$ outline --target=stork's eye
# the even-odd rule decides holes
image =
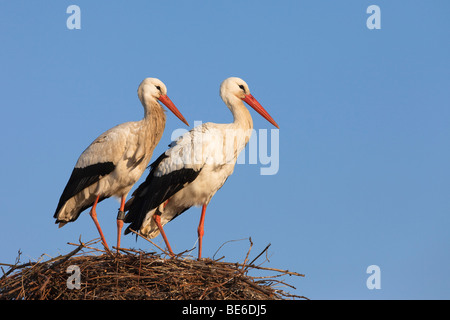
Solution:
[[[160,91],[161,91],[161,87],[160,86],[156,86],[156,88]]]
[[[240,89],[241,89],[245,91],[245,89],[243,85],[239,85]]]

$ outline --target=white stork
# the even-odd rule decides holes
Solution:
[[[196,127],[179,138],[171,144],[169,149],[151,164],[151,170],[145,181],[134,191],[131,199],[126,204],[124,209],[128,212],[124,221],[131,224],[126,229],[125,234],[133,230],[148,238],[154,238],[161,232],[170,254],[174,255],[163,229],[164,225],[188,209],[193,206],[202,206],[202,213],[197,231],[199,241],[198,258],[201,258],[205,214],[206,208],[214,194],[221,188],[227,179],[232,174],[239,153],[244,149],[249,140],[253,126],[252,117],[242,101],[244,101],[275,126],[279,128],[273,119],[250,93],[248,86],[241,78],[231,77],[222,82],[220,89],[221,97],[234,116],[234,122],[226,124],[206,123]]]
[[[99,202],[112,196],[122,198],[117,219],[118,232],[117,237],[117,248],[120,248],[120,237],[123,224],[125,200],[130,190],[142,175],[151,158],[154,149],[160,140],[165,127],[166,118],[165,111],[158,102],[158,99],[181,120],[188,125],[185,119],[167,95],[167,87],[157,78],[146,78],[141,83],[138,89],[138,96],[145,110],[144,118],[139,121],[122,123],[108,130],[102,134],[89,145],[80,156],[59,201],[54,216],[60,228],[69,222],[75,221],[84,210],[92,206],[90,214],[97,228],[105,247],[109,248],[97,219],[96,207]]]

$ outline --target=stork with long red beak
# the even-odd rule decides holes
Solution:
[[[140,121],[123,123],[112,128],[102,134],[89,145],[80,156],[58,203],[54,216],[60,228],[68,222],[75,221],[84,210],[91,207],[90,214],[98,230],[104,246],[109,248],[97,219],[96,207],[99,202],[112,196],[119,197],[121,201],[117,222],[117,248],[120,248],[120,237],[123,224],[125,200],[132,187],[142,175],[150,160],[155,147],[161,139],[165,126],[166,118],[165,111],[157,101],[161,102],[183,122],[188,125],[187,121],[168,97],[166,86],[158,78],[145,78],[138,88],[138,96],[145,110],[144,118]]]
[[[214,194],[221,188],[227,179],[232,174],[239,153],[244,149],[249,140],[253,126],[252,117],[243,102],[245,102],[277,128],[277,124],[267,112],[251,94],[247,84],[241,78],[231,77],[222,82],[220,89],[221,97],[234,116],[234,122],[227,124],[205,123],[192,129],[170,145],[170,148],[151,164],[151,170],[147,178],[134,192],[131,199],[126,203],[125,208],[128,212],[125,218],[125,222],[130,224],[125,231],[126,234],[133,230],[148,238],[153,238],[161,233],[171,256],[174,255],[162,226],[193,206],[202,206],[202,210],[198,230],[198,259],[202,256],[202,240],[204,233],[204,224],[206,208]]]

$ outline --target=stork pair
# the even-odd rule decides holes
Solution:
[[[251,116],[243,102],[245,102],[271,123],[278,128],[277,124],[259,103],[251,94],[247,84],[241,78],[231,77],[222,82],[220,89],[221,98],[233,114],[234,122],[227,124],[205,123],[184,134],[169,146],[170,148],[156,159],[150,166],[150,172],[145,180],[133,193],[127,203],[126,198],[132,187],[139,179],[150,161],[155,146],[159,143],[165,127],[166,117],[161,102],[183,122],[189,126],[186,120],[167,95],[167,88],[159,79],[147,78],[138,87],[138,95],[145,111],[144,117],[141,121],[123,123],[112,128],[102,134],[89,145],[80,156],[59,201],[54,217],[61,227],[69,222],[75,221],[83,211],[91,207],[90,214],[98,230],[104,246],[109,248],[97,219],[96,208],[99,202],[112,196],[121,198],[117,221],[117,248],[120,248],[121,232],[124,222],[129,224],[124,233],[135,230],[145,237],[153,238],[161,233],[171,256],[174,255],[163,229],[165,224],[193,206],[202,206],[201,218],[198,228],[198,257],[201,258],[202,241],[206,208],[214,194],[222,187],[226,180],[232,174],[238,156],[248,143],[253,125]],[[233,142],[224,148],[228,132],[233,132]]]

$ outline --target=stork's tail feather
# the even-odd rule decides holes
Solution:
[[[153,229],[154,226],[158,229],[156,224],[152,218],[154,214],[157,209],[154,209],[144,214],[142,212],[138,215],[134,216],[133,214],[136,211],[130,210],[124,220],[126,223],[127,221],[132,223],[125,229],[125,234],[131,233],[131,230],[138,232],[145,237],[152,238],[157,237],[157,233],[154,237],[149,237],[148,235],[150,231],[149,228]]]
[[[96,198],[95,194],[91,197],[81,199],[77,197],[78,195],[71,198],[67,201],[60,207],[58,207],[56,213],[55,211],[54,218],[56,219],[55,223],[59,224],[59,228],[63,227],[67,223],[77,220],[81,213],[85,210],[92,206]],[[103,200],[107,197],[101,197],[98,202]]]
[[[145,213],[142,207],[142,201],[145,200],[141,198],[137,198],[134,196],[128,200],[125,204],[124,208],[125,212],[127,212],[124,219],[124,223],[131,223],[125,230],[124,234],[129,234],[132,230],[137,232],[140,230],[142,223],[145,218]]]

